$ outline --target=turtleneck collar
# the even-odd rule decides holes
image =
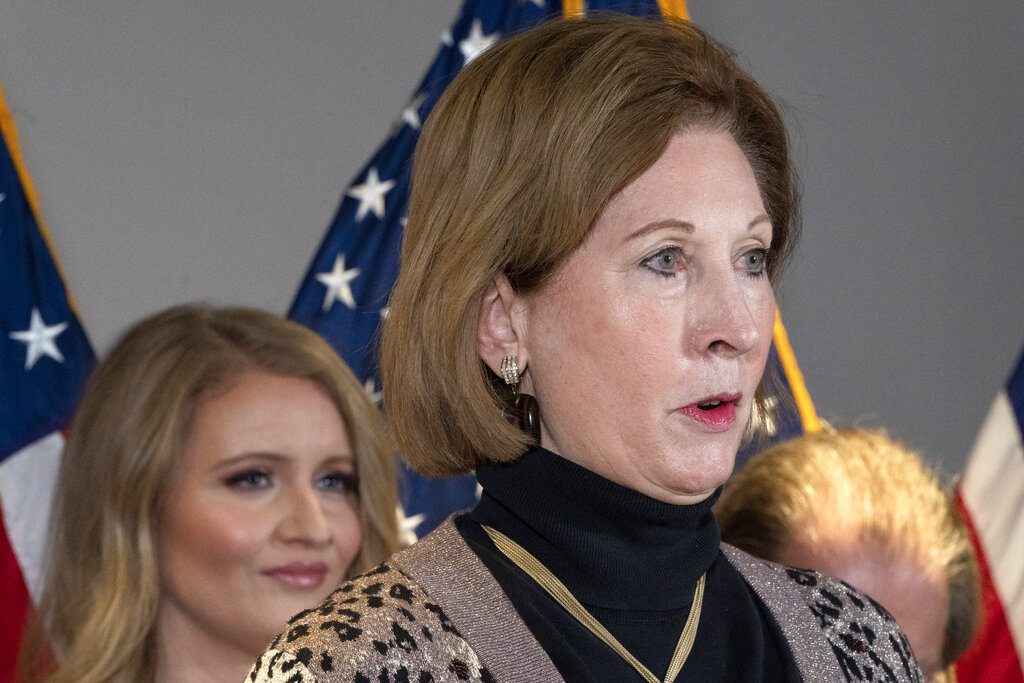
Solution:
[[[710,509],[719,492],[695,505],[674,505],[657,500],[609,480],[543,448],[534,448],[510,464],[481,466],[476,473],[483,490],[480,502],[469,516],[475,522],[491,526],[510,537],[536,557],[586,605],[614,609],[676,609],[688,604],[697,578],[710,567],[719,552],[720,532]]]

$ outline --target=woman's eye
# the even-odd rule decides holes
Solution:
[[[358,477],[354,474],[339,471],[330,473],[320,478],[318,482],[318,488],[327,491],[356,494],[358,491]]]
[[[745,252],[742,256],[742,264],[745,272],[750,275],[757,276],[764,274],[769,252],[769,249],[757,248]]]
[[[248,469],[232,475],[227,478],[225,482],[227,486],[243,490],[253,490],[266,488],[270,486],[272,482],[269,473],[259,469]]]
[[[642,263],[643,266],[659,274],[667,276],[671,276],[681,269],[684,259],[682,252],[678,247],[667,247],[646,258]]]

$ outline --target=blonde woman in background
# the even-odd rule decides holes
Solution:
[[[320,601],[346,577],[377,564],[397,548],[396,501],[392,456],[383,439],[378,414],[360,384],[328,344],[308,329],[265,312],[249,309],[181,306],[157,314],[130,329],[94,371],[68,435],[53,512],[48,571],[38,617],[21,658],[26,680],[99,682],[240,681],[256,655],[293,614]]]
[[[829,429],[781,443],[752,458],[727,485],[714,509],[725,541],[757,556],[792,566],[811,568],[844,580],[865,591],[892,613],[907,635],[923,671],[935,680],[952,680],[950,671],[943,674],[968,647],[974,635],[979,606],[978,568],[966,528],[950,494],[917,454],[878,431]]]

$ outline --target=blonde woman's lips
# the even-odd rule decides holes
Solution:
[[[307,563],[303,562],[296,562],[274,567],[264,571],[263,574],[287,586],[302,589],[316,589],[324,583],[328,570],[327,564],[322,562]]]

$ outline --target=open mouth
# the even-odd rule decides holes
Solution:
[[[735,423],[737,407],[741,397],[737,395],[722,395],[715,398],[706,399],[686,406],[681,409],[682,414],[716,432],[729,429]]]

